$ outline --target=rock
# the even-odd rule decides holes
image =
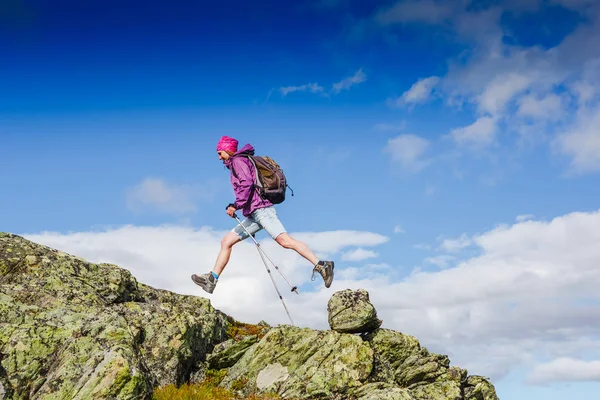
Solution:
[[[254,393],[276,393],[284,399],[381,400],[498,400],[494,387],[488,379],[480,376],[468,376],[467,371],[451,365],[448,357],[430,352],[412,336],[382,328],[365,290],[345,290],[334,294],[328,304],[330,330],[317,330],[282,325],[273,327],[263,321],[256,325],[241,322],[214,309],[207,298],[180,295],[141,284],[127,271],[111,264],[95,264],[62,252],[33,243],[15,235],[0,233],[0,400],[21,399],[37,400],[64,399],[82,400],[86,399],[151,399],[156,387],[200,381],[204,379],[244,396]]]
[[[447,356],[429,352],[426,348],[422,347],[415,337],[390,330],[381,328],[365,336],[365,340],[370,344],[374,352],[374,364],[373,373],[370,380],[384,382],[397,385],[408,389],[415,400],[463,400],[463,391],[467,382],[467,371],[455,366],[450,367],[450,362]]]
[[[334,293],[328,303],[328,320],[330,328],[335,331],[342,333],[367,333],[381,327],[382,321],[377,318],[377,314],[375,308],[370,302],[368,293],[365,289],[360,289],[355,291],[348,289]]]
[[[244,355],[248,348],[258,341],[258,335],[249,335],[244,337],[239,342],[234,339],[230,339],[216,346],[213,351],[207,358],[208,369],[219,369],[228,368],[232,366]]]
[[[436,354],[430,354],[426,349],[422,348],[420,352],[409,356],[396,370],[395,375],[395,379],[398,384],[402,386],[409,386],[415,383],[426,381],[433,381],[446,372],[449,365],[449,361],[448,356]]]
[[[256,385],[259,391],[262,391],[271,386],[277,383],[285,381],[289,376],[288,369],[279,363],[270,364],[265,368],[260,371],[257,377],[256,381]]]
[[[183,383],[195,369],[201,368],[205,356],[214,345],[226,339],[227,320],[225,315],[213,309],[208,300],[154,289],[138,283],[128,271],[109,264],[95,264],[26,240],[16,235],[5,234],[0,236],[0,377],[1,389],[11,398],[127,399],[150,398],[154,386]]]
[[[486,378],[481,376],[474,375],[467,378],[466,384],[464,388],[464,400],[499,400],[494,387],[490,381]]]
[[[396,370],[411,356],[420,352],[421,347],[418,341],[415,337],[391,330],[380,328],[364,336],[366,340],[371,346],[374,352],[374,370],[372,379],[378,381],[392,383],[396,383]]]
[[[440,390],[447,392],[452,386],[452,392],[461,391],[461,382],[466,376],[466,371],[450,367],[450,362],[447,356],[431,353],[419,343],[415,337],[390,330],[381,328],[365,336],[365,340],[370,344],[374,352],[374,371],[371,379],[389,383],[394,383],[402,387],[414,388],[414,395],[418,398],[424,398],[432,391]],[[437,383],[439,378],[444,382],[449,382],[450,386],[446,385],[440,388]],[[423,387],[422,384],[434,384],[430,387]],[[438,397],[444,400],[448,397]]]
[[[228,388],[242,386],[242,392],[247,395],[254,392],[263,393],[274,392],[285,398],[302,399],[345,393],[351,389],[362,385],[371,373],[373,353],[369,345],[358,336],[342,334],[332,331],[321,331],[285,326],[281,326],[272,329],[257,343],[253,345],[235,365],[230,368],[221,385]],[[266,384],[270,381],[264,377],[276,376],[281,378],[272,380],[271,385]]]
[[[410,391],[414,398],[418,400],[427,400],[431,399],[442,400],[462,400],[462,390],[463,384],[467,377],[467,371],[456,367],[450,367],[447,372],[437,377],[433,383],[426,383],[420,382],[410,387]]]
[[[410,391],[388,383],[379,382],[377,383],[372,383],[364,385],[354,392],[355,397],[359,400],[415,400]]]

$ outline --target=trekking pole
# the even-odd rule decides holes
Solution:
[[[263,253],[267,258],[288,284],[291,288],[291,291],[297,293],[295,294],[299,294],[297,290],[297,286],[293,286],[286,278],[283,274],[278,267],[267,254],[256,240],[253,235],[251,235],[238,218],[234,213],[235,220],[236,219],[240,225],[253,240],[256,245],[259,252],[260,255],[261,253],[261,259]],[[264,261],[266,266],[266,263],[263,257],[263,263]]]
[[[273,278],[270,270],[263,256],[262,250],[259,244],[251,234],[247,230],[243,225],[236,215],[234,214],[235,218],[243,229],[247,232],[250,237],[252,237],[257,247],[258,252],[262,259],[266,269],[278,295],[291,322],[295,327],[295,325],[285,303],[281,294],[278,289],[276,284]],[[294,290],[295,288],[291,289]]]

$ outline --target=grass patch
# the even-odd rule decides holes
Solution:
[[[243,400],[278,400],[282,398],[274,394],[258,395],[252,394],[247,397],[237,397],[230,391],[226,389],[213,386],[213,383],[208,381],[197,384],[185,384],[179,387],[172,385],[165,386],[154,391],[152,400]]]
[[[237,341],[242,339],[242,337],[250,335],[256,335],[260,341],[265,334],[265,325],[257,325],[239,322],[232,318],[228,320],[230,323],[228,327],[226,332],[229,339],[233,339]]]
[[[225,389],[216,387],[209,383],[202,383],[200,384],[185,384],[179,387],[177,387],[173,384],[162,387],[154,391],[153,400],[231,400],[235,400],[236,398],[231,392]]]
[[[246,397],[241,397],[237,396],[231,391],[227,389],[218,387],[218,386],[227,374],[227,369],[215,370],[208,369],[205,373],[204,382],[193,384],[185,384],[179,387],[172,384],[156,389],[151,400],[281,400],[281,397],[275,394],[267,394],[261,395],[251,394]],[[241,379],[233,383],[233,391],[243,388],[248,379]]]
[[[223,369],[219,370],[208,369],[205,373],[205,377],[204,382],[207,385],[214,386],[212,387],[217,387],[225,377],[227,373],[227,369]]]

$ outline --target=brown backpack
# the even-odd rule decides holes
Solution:
[[[289,186],[285,175],[282,169],[273,159],[268,156],[260,156],[245,154],[241,155],[246,157],[251,161],[255,168],[255,182],[254,184],[257,189],[260,196],[274,204],[280,204],[285,200],[286,190]],[[290,186],[290,188],[293,197],[293,191]]]

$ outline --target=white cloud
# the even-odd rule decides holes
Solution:
[[[333,93],[339,93],[343,90],[349,90],[351,87],[363,82],[366,81],[366,75],[361,68],[352,76],[344,79],[332,85],[332,89]]]
[[[317,83],[311,83],[298,86],[291,86],[281,87],[279,90],[284,97],[290,93],[299,92],[322,93],[325,89]]]
[[[599,325],[600,279],[600,211],[589,213],[571,213],[545,222],[532,220],[496,228],[482,234],[461,236],[453,248],[461,248],[467,237],[479,251],[479,256],[454,260],[444,269],[425,273],[416,268],[409,276],[396,276],[402,269],[389,267],[397,264],[397,259],[383,260],[383,264],[371,264],[349,268],[340,263],[336,264],[336,277],[330,289],[325,289],[321,281],[310,282],[312,266],[292,251],[283,249],[265,236],[263,247],[292,283],[300,286],[300,296],[290,292],[276,270],[272,271],[296,325],[328,330],[326,309],[329,298],[336,291],[348,288],[366,288],[385,327],[413,335],[432,351],[450,355],[452,363],[468,369],[471,374],[483,374],[496,380],[515,368],[524,368],[539,380],[547,381],[580,379],[580,374],[555,374],[558,363],[532,370],[540,361],[565,357],[577,359],[600,359]],[[191,274],[211,270],[218,252],[221,237],[227,231],[215,231],[209,228],[194,229],[178,227],[129,227],[102,232],[24,235],[28,238],[97,262],[113,262],[132,271],[139,280],[157,287],[210,298],[215,307],[243,321],[257,322],[263,319],[272,324],[289,322],[255,247],[251,242],[237,244],[214,294],[208,295],[194,285],[189,278]],[[384,243],[387,238],[368,232],[291,233],[323,253],[334,254],[348,247],[369,247]]]
[[[334,254],[346,247],[357,246],[376,246],[387,242],[390,238],[379,234],[370,232],[346,230],[339,230],[335,231],[311,233],[305,232],[294,234],[297,238],[308,243],[312,243],[312,248],[317,252],[321,252],[327,254]]]
[[[485,88],[479,99],[479,106],[481,111],[492,115],[496,115],[503,112],[506,105],[512,98],[529,87],[533,80],[533,78],[520,73],[508,72],[493,79]]]
[[[215,189],[209,185],[204,186],[196,185],[181,185],[171,184],[164,180],[159,178],[147,178],[138,184],[126,190],[126,203],[129,209],[134,212],[140,212],[155,211],[173,214],[184,214],[193,213],[197,210],[197,206],[196,202],[202,200],[211,200]]]
[[[360,280],[369,279],[391,279],[390,266],[387,264],[383,263],[381,264],[368,264],[363,266],[357,267],[349,267],[339,270],[336,274],[337,278],[346,281]]]
[[[573,173],[578,173],[595,172],[600,171],[600,105],[592,110],[584,109],[578,114],[575,124],[567,131],[558,135],[554,143],[554,147],[558,152],[571,157],[570,170]]]
[[[570,160],[569,173],[594,173],[600,171],[598,120],[592,111],[600,99],[600,11],[600,2],[589,0],[554,0],[554,3],[579,11],[587,19],[553,48],[508,44],[504,39],[514,34],[501,21],[506,12],[536,12],[542,4],[539,0],[517,1],[511,0],[483,7],[471,7],[469,2],[448,2],[429,0],[399,1],[392,6],[376,12],[372,18],[382,28],[398,23],[419,23],[443,26],[448,36],[469,47],[448,60],[448,71],[445,76],[433,77],[433,82],[419,81],[397,101],[396,105],[415,104],[431,98],[431,83],[435,83],[435,95],[444,98],[447,105],[463,110],[474,110],[475,123],[452,130],[450,135],[458,146],[469,146],[471,150],[482,151],[493,145],[501,146],[550,144],[556,155],[567,156]]]
[[[366,259],[378,257],[377,253],[371,250],[367,250],[362,248],[358,248],[353,250],[346,252],[342,254],[341,259],[345,261],[361,261]]]
[[[333,84],[330,92],[326,91],[324,87],[317,83],[311,83],[300,85],[284,86],[277,89],[284,97],[291,93],[298,92],[307,92],[328,97],[331,93],[338,94],[343,90],[347,90],[356,85],[366,81],[366,75],[361,67],[353,76],[345,78],[338,82]],[[269,99],[274,89],[271,90],[266,98]]]
[[[522,214],[524,215],[519,215],[516,217],[516,221],[518,222],[522,222],[533,219],[535,216],[531,214]]]
[[[398,234],[399,233],[405,233],[405,231],[400,225],[396,225],[394,228],[394,233]]]
[[[597,93],[600,93],[595,83],[588,82],[582,81],[578,81],[571,84],[569,88],[578,101],[580,106],[584,106],[588,102],[596,97]]]
[[[481,117],[472,124],[465,127],[453,129],[450,134],[451,136],[458,145],[471,147],[475,149],[479,149],[487,147],[494,143],[497,130],[496,122],[493,118],[485,116],[487,117]]]
[[[535,118],[545,120],[557,120],[564,118],[563,99],[559,96],[555,94],[548,94],[544,96],[530,94],[520,98],[518,101],[518,109],[517,114],[521,116]]]
[[[439,82],[440,78],[436,76],[425,78],[419,80],[411,86],[411,88],[403,93],[400,98],[395,101],[396,106],[425,103],[431,96],[435,87]]]
[[[432,264],[440,268],[447,268],[452,261],[456,259],[456,257],[449,255],[439,255],[441,256],[427,257],[424,261],[427,263]]]
[[[403,134],[388,140],[387,146],[384,148],[384,152],[389,154],[393,162],[397,162],[406,170],[416,172],[422,169],[428,165],[431,162],[423,157],[430,145],[429,141],[413,134]]]
[[[462,234],[460,237],[451,239],[444,239],[440,247],[444,250],[450,252],[457,252],[465,248],[471,246],[472,242],[471,238],[466,234]]]
[[[544,384],[550,382],[576,382],[591,381],[600,382],[600,360],[592,361],[587,361],[566,357],[561,357],[544,364],[537,365],[533,370],[528,378],[529,382],[535,384]]]

